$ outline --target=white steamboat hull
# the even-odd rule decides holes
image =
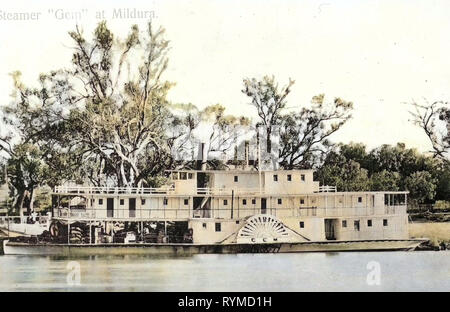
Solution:
[[[249,253],[282,253],[305,252],[329,252],[352,251],[382,251],[413,250],[425,240],[417,239],[411,239],[407,240],[377,240],[343,241],[307,242],[289,243],[278,243],[242,244],[103,244],[91,245],[57,244],[32,244],[4,241],[3,249],[5,255],[46,255],[69,256],[112,255],[129,255],[133,254],[144,255],[183,255],[206,254],[226,254]]]

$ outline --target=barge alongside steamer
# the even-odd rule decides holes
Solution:
[[[375,250],[411,250],[424,241],[408,239],[407,192],[338,192],[335,187],[319,186],[319,182],[313,180],[313,170],[277,170],[259,171],[246,168],[229,170],[181,170],[169,172],[169,184],[160,188],[125,188],[62,186],[54,188],[52,217],[48,230],[39,235],[26,238],[15,238],[4,242],[4,254],[15,254],[95,255],[100,254],[162,254],[235,253]]]

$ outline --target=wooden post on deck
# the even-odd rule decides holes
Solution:
[[[234,188],[232,191],[231,206],[231,219],[233,219],[233,215],[234,203]],[[238,199],[239,201],[239,196]]]
[[[68,244],[70,244],[70,224],[69,220],[67,220],[68,224],[67,225],[67,230],[68,228],[67,234]]]
[[[89,221],[89,244],[92,244],[92,221]]]

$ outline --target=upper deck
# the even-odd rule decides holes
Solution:
[[[267,171],[245,170],[209,170],[205,171],[187,170],[180,170],[176,171],[168,171],[168,175],[169,179],[166,185],[158,188],[134,187],[102,187],[80,186],[56,186],[53,193],[62,194],[122,194],[145,195],[152,195],[156,196],[161,195],[171,196],[180,195],[235,195],[242,194],[255,195],[259,194],[272,195],[306,194],[311,193],[337,191],[332,187],[320,187],[318,182],[313,180],[313,170],[287,170]]]
[[[406,192],[338,192],[334,186],[319,186],[319,182],[313,180],[313,170],[284,170],[272,171],[230,170],[228,171],[169,171],[169,181],[165,186],[157,188],[139,187],[123,187],[59,186],[55,187],[54,216],[81,218],[129,220],[137,218],[142,219],[187,220],[191,218],[220,218],[229,219],[238,216],[243,217],[261,213],[267,213],[277,216],[345,216],[367,214],[406,214]]]
[[[258,195],[275,195],[280,193],[272,193],[262,188],[224,188],[226,187],[218,188],[211,188],[209,187],[197,188],[193,191],[185,192],[175,187],[162,187],[158,188],[136,187],[103,187],[81,186],[56,186],[53,192],[54,194],[65,195],[122,195],[159,196],[174,196],[197,195]],[[335,186],[320,186],[316,193],[321,192],[335,192],[337,191]],[[290,195],[296,195],[294,192]]]

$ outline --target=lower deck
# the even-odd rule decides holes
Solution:
[[[179,243],[202,244],[221,244],[241,242],[255,243],[260,242],[302,242],[315,241],[319,242],[394,239],[408,239],[408,219],[407,214],[336,217],[303,216],[293,217],[278,217],[267,214],[258,214],[249,217],[228,219],[212,218],[192,218],[180,220],[160,219],[89,219],[53,218],[48,231],[37,237],[38,241],[73,244],[87,244],[91,245],[107,243],[111,244],[118,243]]]

